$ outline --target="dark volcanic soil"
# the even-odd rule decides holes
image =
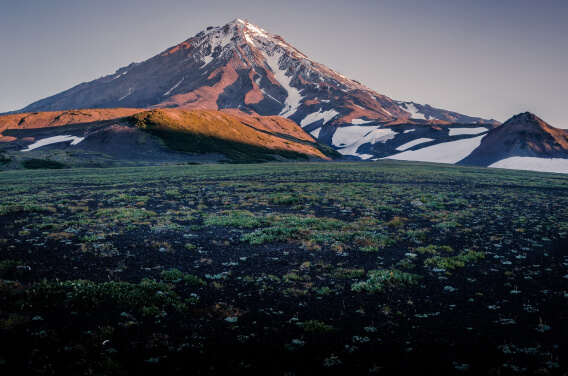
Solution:
[[[561,175],[472,169],[394,162],[375,164],[300,164],[244,166],[175,166],[140,169],[77,170],[50,172],[3,173],[0,177],[3,196],[0,206],[0,355],[1,375],[45,374],[102,375],[229,374],[299,375],[326,374],[528,374],[561,375],[567,373],[568,179]]]

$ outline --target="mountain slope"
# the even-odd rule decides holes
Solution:
[[[500,126],[489,131],[476,149],[458,163],[463,164],[481,166],[488,166],[501,160],[513,157],[554,158],[568,158],[568,131],[552,127],[532,113],[526,112],[517,115],[508,120]]]
[[[91,108],[109,108],[120,107],[153,108],[216,109],[233,108],[262,115],[278,115],[289,118],[310,132],[327,127],[322,134],[333,134],[338,127],[353,125],[435,121],[448,122],[472,122],[494,124],[499,122],[471,117],[410,102],[395,101],[310,59],[283,39],[245,21],[237,19],[221,27],[210,27],[187,40],[142,63],[135,63],[120,69],[114,74],[87,83],[83,83],[66,91],[31,104],[20,111],[46,111]]]
[[[367,148],[360,148],[359,152],[369,152],[389,159],[456,164],[562,173],[568,173],[568,132],[549,125],[533,114],[526,112],[513,117],[500,126],[490,127],[476,124],[462,125],[453,124],[447,125],[398,125],[390,127],[390,134]]]
[[[315,157],[321,159],[330,160],[319,148],[316,142],[293,122],[279,117],[256,117],[231,111],[222,112],[210,110],[155,109],[134,115],[132,119],[136,127],[159,137],[169,149],[193,154],[220,153],[225,155],[233,161],[244,162],[261,162],[269,160],[275,160],[277,156],[292,159]]]
[[[191,110],[169,109],[144,110],[128,109],[97,109],[15,114],[0,117],[0,150],[4,164],[8,157],[18,162],[31,157],[62,159],[65,164],[85,166],[94,159],[97,165],[112,165],[128,161],[133,163],[146,162],[195,162],[224,160],[230,162],[258,162],[288,159],[327,159],[338,154],[330,148],[317,143],[295,123],[281,117],[265,117],[248,115],[237,110]]]
[[[6,129],[36,129],[63,126],[73,124],[83,124],[109,121],[114,121],[131,116],[142,111],[141,109],[125,108],[118,108],[114,109],[91,109],[36,113],[22,113],[0,116],[0,138]]]

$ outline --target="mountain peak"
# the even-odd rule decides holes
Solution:
[[[91,108],[113,108],[120,107],[153,109],[160,108],[205,109],[238,109],[248,114],[268,116],[277,115],[291,119],[321,141],[337,147],[350,155],[359,156],[358,148],[348,151],[346,139],[336,135],[350,126],[356,134],[366,135],[369,127],[379,128],[386,124],[460,123],[488,123],[489,121],[414,103],[396,101],[369,88],[357,81],[343,75],[313,60],[283,39],[245,20],[237,18],[222,26],[209,27],[190,38],[141,63],[120,69],[115,73],[75,87],[27,106],[20,112],[33,112]],[[355,142],[356,136],[348,142]],[[365,153],[369,159],[371,154]]]
[[[270,34],[265,30],[251,23],[247,20],[237,19],[239,18],[233,20],[222,26],[210,26],[196,35],[196,37],[200,37],[221,32],[226,35],[226,34],[230,34],[237,35],[242,32],[255,34],[259,36],[268,37]]]
[[[533,120],[531,121],[538,120],[542,120],[539,118],[534,114],[528,111],[525,111],[514,116],[511,118],[515,118],[525,120]]]
[[[551,126],[534,114],[529,112],[523,112],[514,116],[501,125],[489,131],[480,144],[469,156],[459,163],[464,164],[488,166],[499,161],[514,157],[559,158],[568,158],[568,132]]]
[[[506,128],[511,127],[517,128],[521,126],[528,127],[526,126],[533,127],[537,127],[544,128],[551,127],[547,123],[533,113],[527,111],[527,112],[520,113],[512,117],[504,123],[503,123],[502,127]]]

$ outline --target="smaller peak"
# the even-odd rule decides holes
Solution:
[[[515,119],[519,121],[537,121],[542,120],[539,118],[534,114],[530,112],[526,111],[518,114],[512,117],[514,118],[511,119]]]
[[[542,126],[549,125],[533,113],[526,111],[528,112],[523,112],[516,115],[512,117],[503,124],[514,125],[528,124]]]

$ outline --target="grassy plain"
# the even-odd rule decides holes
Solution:
[[[312,163],[241,165],[189,165],[130,168],[13,171],[0,173],[0,371],[1,375],[41,374],[295,374],[533,374],[564,375],[568,370],[568,176],[561,175],[390,161],[372,163]]]

